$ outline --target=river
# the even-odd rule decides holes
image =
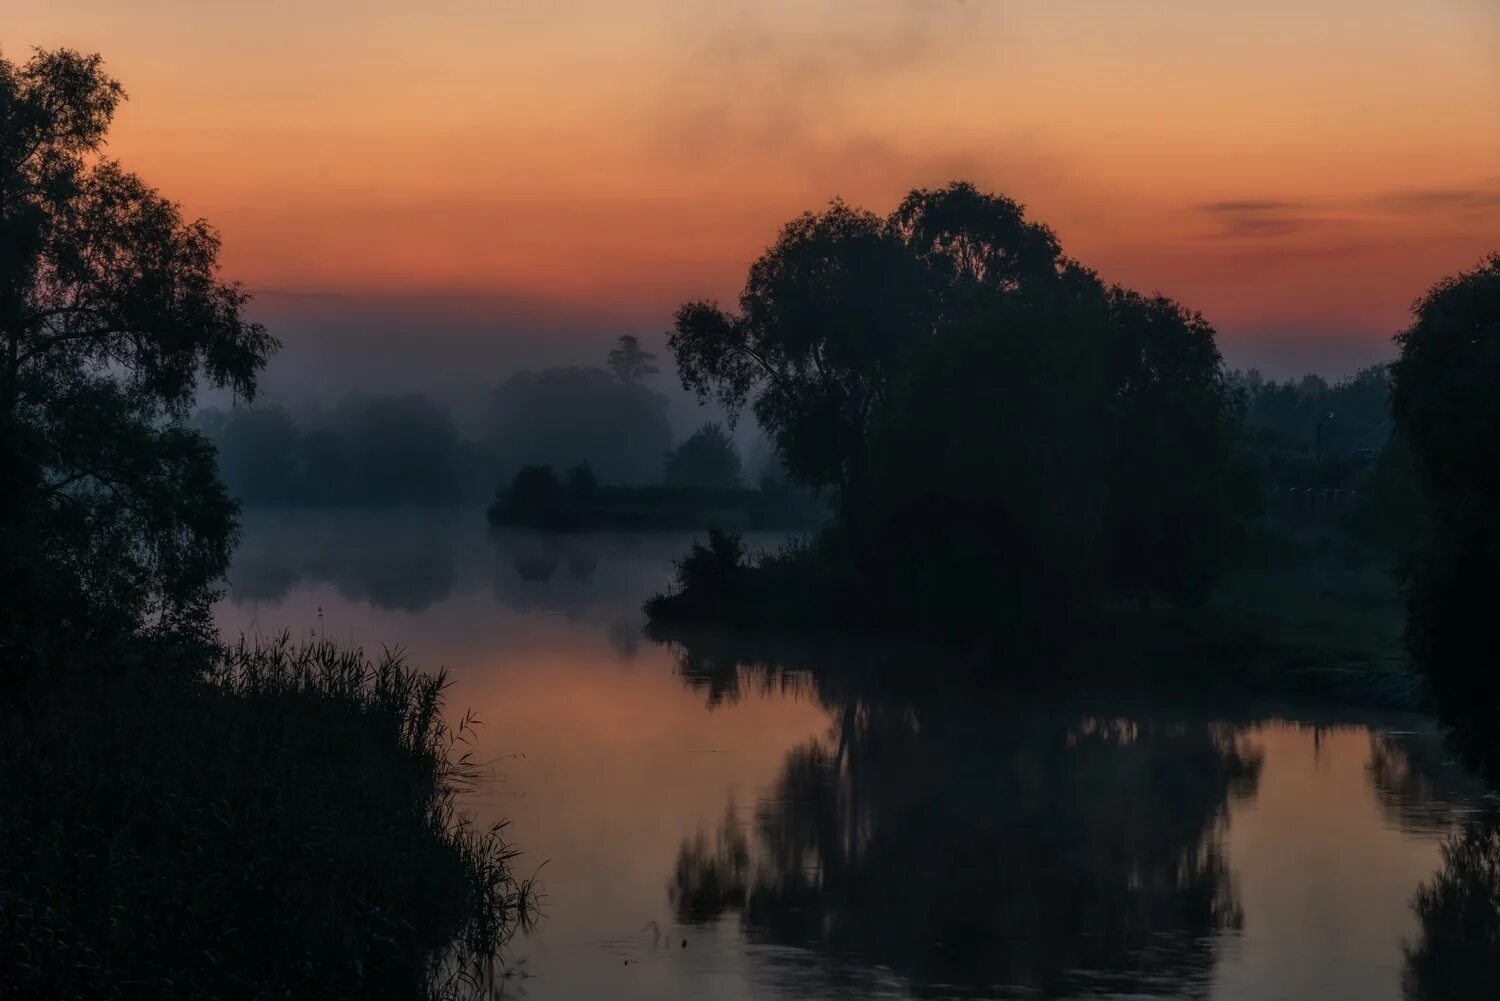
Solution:
[[[474,752],[492,776],[466,803],[476,820],[509,819],[523,874],[537,871],[545,895],[537,928],[510,944],[507,996],[546,999],[993,997],[1210,998],[1225,1001],[1402,997],[1411,954],[1433,949],[1413,900],[1443,867],[1442,842],[1482,806],[1478,788],[1450,759],[1432,723],[1424,718],[1303,703],[1176,702],[1158,695],[1068,697],[947,691],[932,655],[832,646],[801,664],[795,655],[747,660],[730,644],[659,645],[641,635],[640,601],[667,581],[687,534],[554,536],[489,530],[478,511],[250,511],[217,620],[225,636],[316,633],[365,646],[400,646],[413,663],[450,673],[449,713],[473,708],[482,722]]]

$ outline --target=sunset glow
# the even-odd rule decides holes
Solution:
[[[1381,357],[1415,294],[1493,248],[1500,220],[1500,10],[1489,0],[1271,2],[928,0],[699,3],[526,0],[230,4],[27,0],[8,6],[0,45],[14,59],[34,45],[100,51],[131,96],[112,133],[111,154],[223,231],[225,271],[263,294],[371,292],[525,300],[535,315],[587,313],[599,329],[662,330],[683,298],[734,297],[748,264],[787,218],[836,196],[884,212],[908,189],[963,177],[1016,198],[1057,231],[1067,252],[1113,280],[1169,294],[1200,310],[1219,328],[1230,359],[1263,357],[1270,346],[1339,342],[1350,359]]]

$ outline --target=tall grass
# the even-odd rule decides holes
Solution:
[[[266,644],[225,647],[199,675],[92,672],[40,682],[0,718],[0,980],[15,997],[210,997],[455,998],[480,995],[496,982],[500,949],[534,914],[535,885],[515,875],[516,855],[501,824],[480,828],[463,819],[458,801],[479,775],[466,750],[476,720],[468,714],[451,726],[443,718],[444,676],[420,673],[391,650],[374,658],[320,639],[298,644],[283,636]]]

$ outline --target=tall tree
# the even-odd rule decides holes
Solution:
[[[610,371],[623,383],[634,384],[660,371],[655,365],[656,355],[641,348],[638,338],[632,335],[623,335],[618,339],[617,346],[609,352],[607,361]]]
[[[994,620],[1006,609],[1021,623],[1044,611],[1063,612],[1101,584],[1184,597],[1200,593],[1222,560],[1234,491],[1229,478],[1234,406],[1211,326],[1169,300],[1105,287],[1093,272],[1065,258],[1051,230],[1026,218],[1020,204],[961,182],[912,192],[884,219],[836,201],[823,213],[804,215],[785,226],[776,244],[751,266],[737,314],[708,301],[681,306],[669,342],[685,386],[736,411],[748,402],[794,478],[837,492],[839,536],[866,606],[942,629]]]
[[[103,69],[100,58],[64,50],[38,52],[23,64],[0,59],[0,426],[4,478],[3,565],[7,626],[45,600],[51,621],[80,628],[129,628],[142,621],[173,629],[204,625],[211,586],[226,568],[235,526],[234,507],[216,478],[212,447],[185,422],[199,384],[205,382],[248,398],[276,341],[243,314],[248,297],[240,286],[217,277],[218,236],[204,221],[185,221],[177,206],[100,153],[124,91]]]
[[[1199,315],[1162,296],[1147,296],[1114,286],[1107,291],[1112,341],[1111,385],[1116,395],[1111,483],[1109,571],[1114,585],[1143,597],[1154,591],[1185,601],[1201,596],[1232,550],[1238,518],[1249,513],[1250,484],[1233,458],[1243,402],[1230,387],[1212,327]]]
[[[1500,507],[1500,335],[1500,254],[1492,254],[1473,269],[1438,283],[1415,303],[1413,323],[1396,338],[1401,353],[1391,368],[1391,403],[1398,430],[1410,448],[1427,496],[1428,519],[1421,549],[1409,573],[1408,642],[1414,659],[1464,751],[1494,779],[1500,779],[1500,637],[1490,620],[1500,599],[1500,530],[1495,517]]]
[[[685,389],[716,399],[734,415],[748,403],[793,475],[812,486],[835,486],[844,506],[853,500],[869,473],[869,435],[905,348],[924,328],[923,273],[897,234],[878,217],[835,201],[822,214],[807,213],[786,225],[774,246],[751,266],[737,315],[724,312],[714,301],[691,302],[678,309],[669,342]]]

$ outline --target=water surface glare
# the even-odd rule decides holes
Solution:
[[[641,636],[640,601],[665,583],[687,534],[552,536],[488,530],[478,511],[392,511],[250,511],[218,620],[224,635],[314,632],[372,648],[401,646],[415,664],[450,671],[449,713],[472,707],[483,722],[475,753],[494,773],[468,804],[479,821],[508,817],[526,869],[542,864],[543,916],[535,932],[513,943],[507,994],[535,999],[978,997],[1214,998],[1218,1001],[1402,997],[1407,952],[1424,941],[1412,899],[1443,865],[1440,844],[1480,803],[1476,786],[1454,765],[1426,719],[1305,704],[1175,705],[1159,697],[1042,699],[931,691],[897,696],[863,675],[855,652],[819,664],[744,662],[728,644],[661,646]],[[942,665],[927,663],[914,676],[937,679]]]

